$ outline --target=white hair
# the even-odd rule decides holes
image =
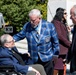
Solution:
[[[3,34],[0,38],[0,43],[3,47],[4,43],[8,42],[7,41],[9,36],[12,36],[8,34]]]
[[[36,9],[32,9],[29,13],[29,17],[33,15],[36,15],[41,17],[41,13],[40,10]]]

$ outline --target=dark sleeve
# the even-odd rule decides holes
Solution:
[[[70,47],[66,56],[66,63],[69,63],[72,57],[71,47]]]

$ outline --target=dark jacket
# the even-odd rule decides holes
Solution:
[[[70,72],[72,72],[76,71],[76,26],[75,24],[73,34],[72,43],[70,48],[68,52],[67,59],[67,63],[71,62],[70,63]]]
[[[0,47],[0,65],[13,65],[16,71],[22,73],[26,74],[28,70],[28,66],[26,65],[21,65],[18,60],[14,57],[12,53],[8,48],[4,47]],[[18,53],[17,49],[15,48],[14,50]]]
[[[63,55],[67,54],[68,50],[68,48],[69,48],[71,43],[68,39],[67,29],[63,23],[59,21],[55,20],[53,22],[56,28],[58,35],[59,42],[60,46],[60,51],[59,55]]]

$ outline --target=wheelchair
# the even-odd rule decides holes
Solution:
[[[24,75],[20,73],[19,73],[14,70],[14,66],[4,65],[0,65],[0,75]]]

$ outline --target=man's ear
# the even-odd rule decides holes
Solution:
[[[76,15],[75,18],[76,20]]]
[[[8,47],[8,44],[6,43],[3,45],[6,47]]]
[[[74,20],[76,21],[76,16],[74,16]]]

